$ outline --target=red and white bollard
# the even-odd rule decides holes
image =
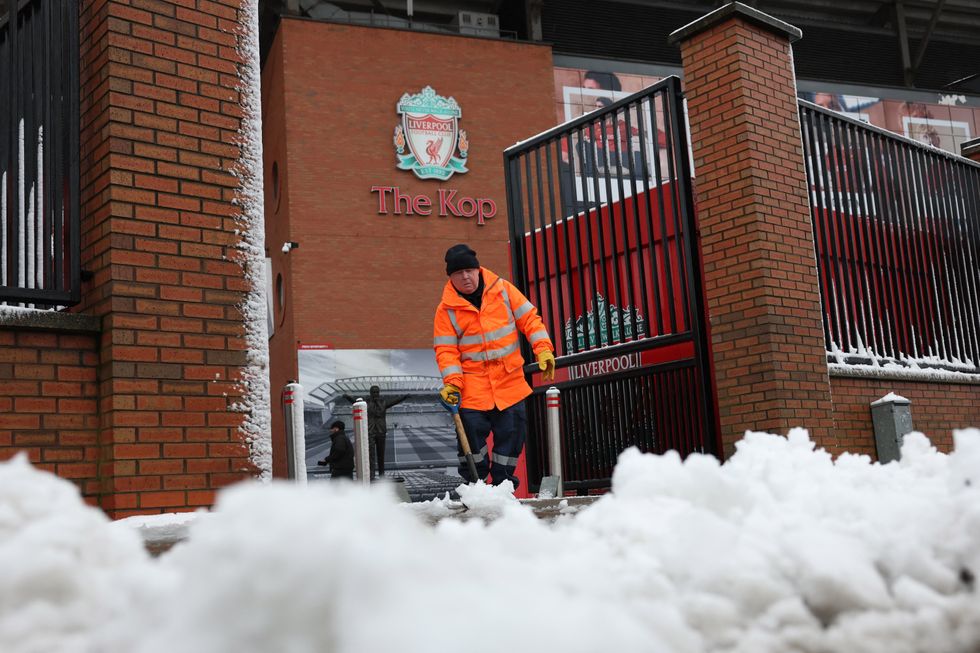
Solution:
[[[301,384],[294,382],[290,382],[283,388],[282,399],[285,420],[287,455],[287,476],[301,484],[307,484],[305,428],[303,409],[303,390]]]
[[[562,467],[562,452],[560,434],[560,391],[554,386],[550,386],[546,393],[547,438],[549,461],[549,471],[551,476],[557,477],[557,487],[556,496],[560,498],[563,494]]]
[[[368,433],[367,404],[361,397],[352,406],[354,437],[356,481],[363,484],[369,484],[371,480],[370,445]]]

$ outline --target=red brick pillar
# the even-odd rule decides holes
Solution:
[[[242,136],[241,49],[244,23],[242,0],[83,0],[81,11],[81,108],[82,266],[93,274],[78,309],[102,318],[99,377],[100,393],[101,505],[111,516],[188,509],[211,504],[215,489],[256,473],[241,427],[246,416],[233,405],[242,399],[241,377],[246,368],[246,330],[241,309],[248,291],[241,256]]]
[[[790,427],[805,426],[819,445],[835,449],[831,396],[823,333],[818,281],[790,42],[802,36],[798,29],[739,3],[730,3],[673,33],[670,40],[681,47],[695,170],[697,211],[700,226],[706,302],[708,307],[722,437],[726,455],[747,429],[785,433]]]

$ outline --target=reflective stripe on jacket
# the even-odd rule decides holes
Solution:
[[[536,309],[514,285],[485,268],[481,268],[485,287],[480,310],[457,293],[450,280],[446,285],[434,319],[434,347],[437,363],[444,382],[462,388],[461,407],[479,410],[504,409],[522,400],[531,393],[522,370],[524,360],[520,353],[518,332],[523,333],[531,344],[535,356],[542,351],[554,351],[554,346]]]

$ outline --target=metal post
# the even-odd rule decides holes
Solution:
[[[883,464],[901,458],[901,449],[905,435],[913,430],[910,401],[903,397],[890,393],[871,404],[872,419],[875,438],[878,461]]]
[[[370,444],[368,434],[367,404],[362,398],[358,398],[352,408],[354,431],[355,463],[356,481],[363,484],[369,484],[371,480],[370,457],[369,452]]]
[[[562,452],[560,436],[560,390],[552,385],[546,392],[547,435],[548,439],[549,463],[550,475],[556,478],[557,486],[555,490],[555,497],[563,497],[562,464]]]
[[[303,412],[302,387],[299,383],[291,382],[286,384],[282,393],[286,431],[287,463],[287,475],[289,479],[294,479],[301,484],[307,484],[307,473],[305,461],[306,444],[305,439],[305,428]]]

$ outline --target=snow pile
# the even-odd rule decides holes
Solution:
[[[499,650],[501,636],[529,651],[849,651],[976,651],[980,646],[980,609],[975,580],[980,570],[980,430],[956,432],[954,455],[939,454],[919,433],[906,436],[902,461],[881,466],[861,456],[844,455],[834,462],[798,429],[787,438],[749,433],[725,466],[706,456],[622,454],[614,476],[614,491],[578,513],[546,523],[497,488],[481,485],[460,489],[464,504],[489,518],[443,519],[435,527],[419,516],[443,512],[447,499],[419,508],[397,503],[389,489],[328,482],[303,487],[277,482],[240,484],[222,492],[212,514],[189,522],[190,538],[156,560],[141,554],[133,540],[81,504],[64,483],[28,469],[22,461],[0,466],[0,564],[30,582],[1,581],[0,648],[5,651],[209,651],[411,652]],[[45,645],[15,636],[47,630]],[[66,562],[50,562],[59,550]],[[115,618],[128,603],[126,619]]]
[[[100,638],[109,634],[95,627],[100,624],[117,623],[130,617],[132,599],[137,599],[147,592],[158,595],[163,576],[147,574],[148,558],[141,539],[134,531],[112,528],[109,520],[101,511],[84,505],[72,483],[32,468],[24,454],[0,465],[0,646],[0,652],[94,651],[108,644]]]

